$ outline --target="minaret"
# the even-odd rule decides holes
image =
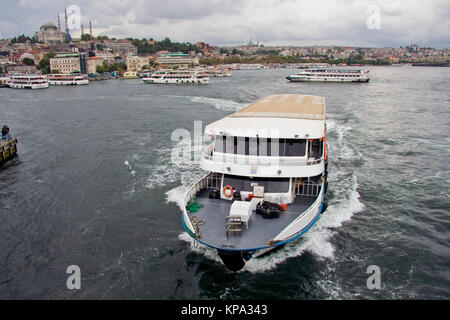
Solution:
[[[57,15],[58,29],[58,31],[61,32],[61,28],[60,19],[59,12]]]
[[[67,11],[65,9],[65,19],[66,33],[69,38],[70,38],[70,35],[68,25]]]
[[[84,33],[83,23],[82,25],[81,23],[81,35],[85,34]]]
[[[92,30],[91,19],[89,22],[90,34],[90,36],[93,37]]]

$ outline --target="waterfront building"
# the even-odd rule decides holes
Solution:
[[[102,44],[104,47],[109,49],[114,52],[117,52],[120,56],[125,57],[129,54],[136,55],[137,53],[137,49],[132,43],[130,40],[105,40]]]
[[[22,74],[32,74],[36,73],[36,66],[32,65],[34,66],[21,65],[11,64],[10,65],[6,65],[3,69],[7,71],[4,73],[10,74],[10,75],[19,73]]]
[[[102,51],[99,50],[95,51],[95,56],[100,58],[105,62],[109,63],[113,63],[115,62],[115,58],[112,52],[108,51]]]
[[[147,57],[141,57],[133,55],[128,55],[126,58],[126,63],[128,72],[129,71],[142,71],[144,66],[147,66],[148,68],[149,62],[149,58]]]
[[[99,57],[95,56],[93,57],[91,57],[87,58],[87,74],[95,74],[96,72],[97,66],[101,66],[103,63],[103,59]]]
[[[126,71],[125,73],[124,71],[123,78],[126,79],[135,79],[139,78],[139,77],[136,71]]]
[[[173,66],[190,67],[188,66],[195,65],[193,66],[199,65],[199,58],[197,57],[191,57],[190,55],[179,52],[177,53],[167,53],[160,55],[158,59],[158,63],[162,65]]]
[[[50,22],[46,22],[41,26],[39,31],[36,31],[35,36],[36,40],[40,42],[48,44],[65,42],[63,41],[67,38],[66,37],[64,33],[60,31],[60,29]]]
[[[56,70],[60,73],[68,74],[70,73],[77,72],[81,72],[82,70],[81,66],[80,57],[82,55],[78,54],[74,53],[75,54],[59,54],[52,58],[50,58],[50,69],[52,72]]]

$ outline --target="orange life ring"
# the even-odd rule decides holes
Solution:
[[[223,193],[225,197],[229,198],[233,196],[234,192],[234,190],[230,185],[226,185],[223,189]],[[227,195],[226,191],[229,190],[232,192],[228,195]]]

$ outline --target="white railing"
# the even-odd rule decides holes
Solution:
[[[317,196],[320,192],[321,184],[319,184],[308,182],[310,183],[302,183],[294,186],[295,195],[313,196]]]
[[[214,144],[212,144],[203,149],[203,157],[205,160],[214,161],[232,164],[244,164],[264,166],[272,166],[275,164],[283,166],[308,166],[320,164],[323,160],[323,157],[316,159],[292,159],[293,157],[262,156],[248,155],[241,155],[226,153],[214,153]]]
[[[199,191],[206,188],[209,189],[219,189],[221,185],[221,181],[222,177],[220,174],[210,173],[208,173],[201,178],[195,181],[188,187],[184,200],[184,205],[186,206],[190,199]]]

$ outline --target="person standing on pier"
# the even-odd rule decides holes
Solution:
[[[7,141],[10,141],[9,131],[9,127],[6,125],[5,124],[2,128],[2,139],[7,139]]]

